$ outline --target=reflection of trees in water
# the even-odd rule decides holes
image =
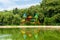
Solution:
[[[9,34],[0,34],[0,40],[12,40],[11,36],[13,35]]]

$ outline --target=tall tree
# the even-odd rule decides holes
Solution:
[[[18,14],[19,12],[18,8],[14,8],[16,9],[13,9],[13,14]]]

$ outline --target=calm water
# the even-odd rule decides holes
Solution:
[[[12,40],[11,36],[13,35],[9,34],[0,34],[0,40]]]

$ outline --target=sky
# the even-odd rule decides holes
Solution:
[[[23,8],[29,8],[30,6],[39,4],[42,0],[0,0],[0,11],[3,10],[10,10],[17,7],[18,8],[22,9]]]

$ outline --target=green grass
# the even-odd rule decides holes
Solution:
[[[38,30],[38,28],[34,28],[30,29],[26,28],[28,29],[25,29],[25,31],[30,31],[32,35],[30,38],[26,33],[26,40],[60,40],[60,31],[58,30],[41,30],[37,33],[38,35],[37,39],[35,39],[34,35],[36,34],[32,31],[34,30]],[[9,28],[3,29],[4,28],[0,29],[0,35],[7,34],[11,34],[11,36],[7,38],[11,38],[13,40],[24,40],[23,37],[23,36],[20,30],[23,30],[19,28],[13,28],[9,29],[11,28],[7,29]]]

